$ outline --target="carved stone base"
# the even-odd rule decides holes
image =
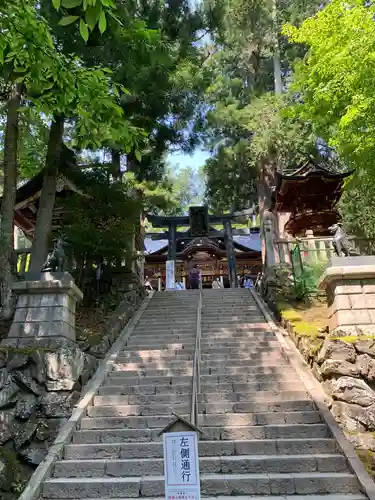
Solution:
[[[41,280],[17,282],[13,284],[13,290],[18,296],[17,304],[14,319],[8,335],[8,339],[32,339],[64,337],[75,341],[75,319],[76,303],[82,299],[83,295],[75,284],[72,276],[68,272],[62,273],[41,273]]]
[[[326,290],[329,309],[329,323],[330,337],[335,336],[339,337],[368,334],[373,334],[375,331],[375,256],[360,256],[356,257],[333,257],[326,269],[325,273],[321,282],[320,287]]]

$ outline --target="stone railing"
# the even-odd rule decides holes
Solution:
[[[280,239],[275,241],[278,256],[280,264],[291,264],[291,252],[296,244],[300,247],[302,261],[312,263],[327,262],[334,255],[333,242],[333,237],[314,237],[312,231],[306,231],[306,237],[288,240],[286,239]],[[375,241],[370,239],[348,236],[352,248],[357,254],[364,255],[375,255]]]

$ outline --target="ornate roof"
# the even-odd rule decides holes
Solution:
[[[274,207],[277,212],[290,212],[294,214],[311,210],[316,211],[323,211],[332,209],[339,200],[341,195],[344,179],[351,175],[353,171],[339,172],[335,172],[330,170],[310,159],[297,167],[291,174],[285,174],[278,172],[276,176],[277,181],[274,196]]]

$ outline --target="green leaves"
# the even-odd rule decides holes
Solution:
[[[87,26],[83,20],[81,19],[80,18],[79,30],[80,28],[80,33],[83,39],[87,42],[89,37],[89,31]]]
[[[101,33],[104,33],[106,29],[107,23],[105,14],[103,11],[100,13],[99,22],[99,29]]]
[[[135,156],[138,162],[140,162],[142,158],[142,156],[139,150],[135,150]]]
[[[59,22],[60,25],[62,26],[66,26],[71,24],[75,22],[75,21],[79,19],[79,16],[64,16]]]
[[[60,20],[60,25],[65,26],[74,22],[78,19],[80,19],[79,27],[82,38],[87,42],[89,35],[89,30],[92,32],[97,25],[101,34],[103,34],[107,28],[107,15],[109,15],[120,24],[121,24],[115,13],[116,13],[116,5],[114,0],[52,0],[53,5],[56,10],[58,10],[62,7],[67,10],[80,8],[81,12],[81,15],[75,16],[65,16]]]
[[[69,9],[71,9],[79,6],[82,4],[82,0],[61,0],[61,5],[66,8]]]

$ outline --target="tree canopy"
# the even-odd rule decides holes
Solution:
[[[375,6],[355,0],[349,5],[341,0],[334,0],[314,16],[306,20],[298,27],[287,25],[283,31],[292,42],[300,44],[308,49],[306,56],[295,65],[292,87],[292,91],[299,96],[298,102],[293,106],[291,113],[312,124],[314,132],[321,137],[336,150],[345,166],[356,171],[353,178],[347,184],[341,204],[342,213],[351,230],[358,231],[372,237],[375,235],[374,202],[374,186],[375,144],[372,132],[374,125],[374,96],[372,85],[374,74],[373,54],[375,49],[373,36]]]

